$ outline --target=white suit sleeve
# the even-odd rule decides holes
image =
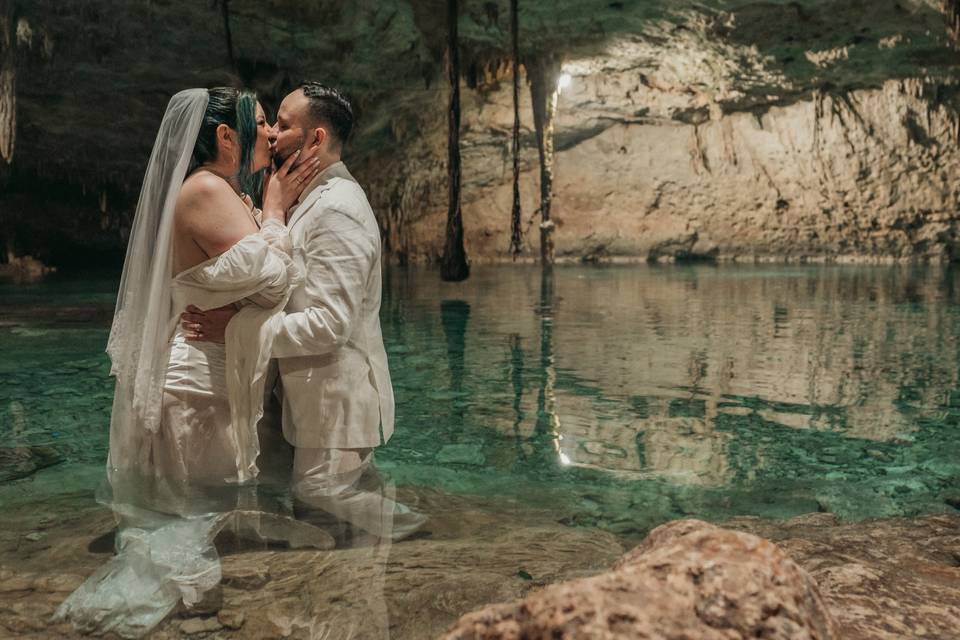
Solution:
[[[284,314],[279,332],[273,344],[273,357],[282,358],[325,354],[342,347],[353,333],[354,326],[360,317],[368,277],[376,256],[376,242],[359,222],[350,215],[330,208],[319,219],[319,223],[309,232],[304,245],[305,279],[304,286],[310,305],[302,311]]]
[[[299,271],[291,257],[290,241],[285,228],[278,223],[266,225],[260,232],[248,235],[211,261],[177,276],[177,286],[192,293],[187,297],[203,310],[226,305],[245,299],[265,308],[272,308],[287,297],[288,291],[300,281]]]
[[[264,308],[273,308],[281,299],[285,299],[289,288],[300,283],[301,275],[292,258],[292,246],[288,232],[284,224],[271,218],[261,228],[258,235],[263,238],[269,248],[271,262],[278,259],[282,264],[287,278],[282,280],[278,279],[262,290],[247,297],[246,300]]]

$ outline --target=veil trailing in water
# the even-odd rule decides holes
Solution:
[[[130,469],[140,461],[140,436],[143,430],[155,432],[160,424],[162,391],[166,362],[166,344],[174,327],[170,325],[171,307],[172,233],[175,204],[188,169],[209,98],[206,89],[188,89],[175,94],[168,104],[148,164],[129,239],[107,351],[111,359],[111,374],[117,378],[112,412],[108,478],[122,466]]]

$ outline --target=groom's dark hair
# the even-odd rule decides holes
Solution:
[[[310,116],[317,122],[328,125],[337,141],[342,146],[348,141],[354,125],[354,115],[352,105],[345,95],[337,89],[312,81],[304,81],[300,87],[308,99]]]

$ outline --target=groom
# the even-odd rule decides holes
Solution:
[[[381,299],[381,247],[379,227],[364,192],[339,157],[355,123],[351,104],[338,90],[308,81],[284,98],[278,110],[275,152],[277,166],[297,151],[303,155],[314,146],[323,171],[304,189],[297,204],[286,215],[293,248],[293,258],[306,279],[293,290],[271,353],[278,363],[282,389],[282,426],[285,439],[294,446],[292,488],[300,507],[320,509],[349,520],[369,531],[382,527],[391,538],[389,518],[382,503],[374,506],[371,494],[354,488],[372,461],[374,448],[390,439],[394,425],[394,399],[379,319]],[[209,340],[221,341],[234,310],[227,308],[203,312],[192,308],[182,315],[184,328]],[[386,499],[390,512],[396,508],[412,516],[406,509]]]

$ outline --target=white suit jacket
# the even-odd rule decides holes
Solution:
[[[285,438],[294,446],[316,448],[369,448],[385,442],[392,435],[394,424],[394,398],[379,318],[381,299],[381,243],[379,227],[364,192],[341,161],[329,166],[306,188],[288,221],[294,259],[304,274],[304,282],[293,290],[272,349],[282,381],[283,410],[282,419]]]

